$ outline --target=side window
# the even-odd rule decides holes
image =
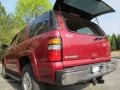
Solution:
[[[25,31],[23,29],[18,35],[17,40],[17,44],[18,44],[24,41],[25,35]]]
[[[35,34],[33,35],[35,36],[39,35],[39,34],[49,30],[50,29],[50,25],[49,22],[45,21],[46,22],[41,23],[41,25],[39,25],[39,26],[36,30]]]
[[[29,36],[32,37],[34,36],[36,26],[36,22],[32,23],[30,26],[29,24],[29,28],[30,32],[29,30]]]
[[[34,37],[34,36],[49,30],[51,25],[50,24],[50,13],[48,13],[50,12],[46,13],[41,16],[37,19],[36,18],[35,22],[30,25],[30,30],[29,35],[30,37]]]
[[[18,35],[18,33],[14,38],[11,43],[11,45],[13,48],[16,44],[17,39]]]

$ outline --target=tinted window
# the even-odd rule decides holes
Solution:
[[[49,30],[49,23],[45,22],[43,23],[42,24],[37,30],[36,29],[35,36],[39,35],[39,34]]]
[[[24,41],[25,37],[25,30],[22,30],[18,35],[17,40],[17,44],[18,44]]]
[[[78,34],[79,33],[84,34],[95,35],[95,34],[91,28],[87,27],[83,27],[81,28],[76,30]]]
[[[38,18],[33,22],[31,23],[30,28],[30,34],[29,32],[30,37],[32,37],[36,35],[38,35],[38,31],[40,35],[40,33],[41,33],[45,31],[49,30],[50,26],[50,13],[49,12],[44,14]],[[44,26],[45,28],[42,27]],[[45,27],[45,26],[46,26],[47,27]]]
[[[100,30],[95,28],[92,24],[91,22],[87,21],[84,20],[79,18],[80,17],[71,16],[73,15],[63,14],[64,18],[65,21],[67,26],[69,29],[70,30],[74,32],[76,32],[82,34],[95,35],[103,36],[101,35],[103,35],[101,31]]]
[[[111,11],[112,9],[112,8],[100,0],[64,0],[64,3],[68,5],[76,8],[86,12],[90,14],[95,15],[102,13]]]
[[[12,46],[15,46],[16,44],[17,39],[18,35],[18,33],[14,38],[11,43]]]

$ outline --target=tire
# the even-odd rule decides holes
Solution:
[[[6,79],[8,78],[7,73],[7,71],[5,65],[2,64],[2,76],[5,80]]]
[[[21,82],[21,89],[24,90],[45,90],[45,85],[44,84],[40,84],[36,81],[34,76],[33,73],[32,69],[30,65],[25,65],[22,71]]]

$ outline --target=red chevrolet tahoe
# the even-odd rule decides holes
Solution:
[[[15,36],[11,44],[11,47],[7,50],[2,59],[2,63],[3,65],[2,70],[2,74],[4,78],[11,77],[21,82],[22,88],[24,90],[40,90],[45,89],[44,85],[62,85],[60,86],[74,85],[78,83],[82,83],[86,84],[87,83],[100,84],[104,83],[103,76],[115,70],[116,68],[116,62],[111,61],[111,57],[110,46],[106,34],[102,31],[100,27],[91,21],[95,17],[111,12],[115,12],[112,8],[102,1],[100,0],[56,0],[53,10],[45,13],[36,19],[28,25],[21,31]]]

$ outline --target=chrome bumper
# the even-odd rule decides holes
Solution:
[[[78,66],[70,68],[65,69],[62,71],[58,71],[56,74],[56,80],[57,84],[62,85],[68,85],[82,82],[89,81],[95,78],[103,76],[115,70],[116,68],[116,64],[118,63],[111,61],[107,62],[105,62],[93,64],[88,65]],[[93,67],[97,66],[98,66],[100,70],[96,72],[93,73],[92,70]]]

